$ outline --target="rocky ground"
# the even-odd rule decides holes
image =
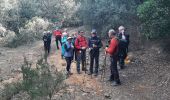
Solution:
[[[109,60],[107,57],[107,69],[105,79],[101,81],[101,71],[98,77],[90,76],[83,73],[80,75],[76,73],[76,64],[74,61],[72,64],[72,69],[73,75],[66,79],[65,82],[67,85],[66,89],[60,91],[53,96],[52,100],[108,100],[106,99],[115,100],[169,100],[170,96],[170,73],[169,75],[170,69],[170,57],[168,53],[163,52],[159,45],[148,45],[148,47],[136,50],[133,50],[133,45],[129,54],[130,58],[130,62],[125,69],[119,70],[120,74],[120,78],[122,85],[120,86],[113,87],[110,82],[107,81],[110,73],[109,68]],[[35,61],[43,54],[43,45],[41,41],[36,42],[36,43],[29,45],[18,47],[20,48],[13,49],[1,47],[0,50],[0,77],[1,81],[0,84],[1,86],[6,83],[19,80],[21,79],[21,76],[17,76],[20,72],[20,66],[23,62],[23,55],[26,55],[30,60]],[[56,50],[56,47],[53,39],[52,51],[48,59],[48,63],[56,65],[54,66],[59,70],[65,70],[65,61],[61,59],[60,55],[60,51]],[[19,93],[12,98],[12,100],[24,100],[23,98],[25,94]],[[103,62],[103,53],[101,53],[100,62],[101,66]],[[73,32],[76,30],[70,30]]]

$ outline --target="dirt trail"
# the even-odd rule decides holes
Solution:
[[[119,70],[120,78],[122,85],[115,87],[111,86],[111,83],[106,80],[109,78],[110,73],[109,66],[109,59],[107,59],[107,68],[106,75],[104,81],[101,81],[101,71],[98,77],[94,77],[89,76],[83,72],[79,75],[76,71],[76,64],[74,61],[71,66],[71,71],[74,73],[64,81],[68,85],[65,90],[63,90],[53,96],[53,100],[109,100],[107,99],[114,100],[169,100],[170,96],[170,76],[169,72],[170,70],[169,55],[163,53],[159,48],[159,46],[154,47],[154,45],[150,45],[147,50],[146,48],[139,50],[130,52],[131,58],[131,63],[123,70]],[[41,40],[33,44],[19,47],[20,48],[12,49],[1,47],[0,50],[0,76],[1,80],[0,87],[2,83],[7,83],[15,81],[20,80],[22,76],[20,76],[20,66],[23,62],[23,53],[31,60],[35,62],[43,53],[43,44]],[[55,41],[53,37],[52,44],[51,53],[49,57],[48,56],[48,61],[51,65],[55,65],[56,69],[60,71],[65,71],[65,60],[61,60],[61,54],[60,50],[56,50]],[[101,52],[100,59],[100,67],[103,61],[103,55]],[[76,31],[79,29],[71,29],[71,33]],[[86,67],[89,68],[89,65]]]

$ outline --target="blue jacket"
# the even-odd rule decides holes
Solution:
[[[72,43],[66,42],[64,45],[65,52],[64,55],[66,57],[72,57],[73,55],[73,48],[71,47]]]
[[[63,36],[65,37],[62,37],[61,42],[62,42],[61,53],[64,57],[65,50],[64,45],[67,41],[67,36]]]

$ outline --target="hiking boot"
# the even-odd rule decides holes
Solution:
[[[69,75],[73,75],[73,73],[69,72],[68,73]]]
[[[122,84],[119,82],[113,81],[112,86],[117,86]]]
[[[95,73],[94,76],[97,77],[98,75],[98,73]]]
[[[79,71],[76,72],[79,74],[81,74],[81,72]]]
[[[114,79],[109,78],[108,81],[110,82],[114,81]]]
[[[85,68],[82,68],[82,71],[89,71]]]
[[[91,71],[90,73],[89,71],[88,75],[92,75]]]

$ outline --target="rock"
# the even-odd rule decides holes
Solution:
[[[110,94],[106,93],[105,92],[104,97],[107,99],[111,99],[111,98]]]

